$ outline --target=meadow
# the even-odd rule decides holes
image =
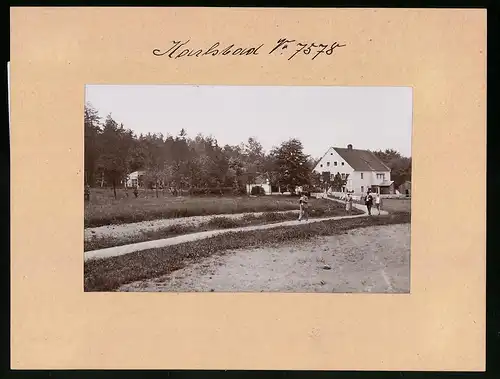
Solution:
[[[399,198],[394,198],[392,199],[383,199],[382,202],[382,209],[383,209],[389,212],[411,212],[411,199],[405,198],[397,199]]]
[[[298,198],[284,195],[252,197],[247,195],[239,196],[184,196],[176,197],[160,192],[157,198],[154,191],[141,191],[136,199],[130,190],[127,197],[125,190],[119,190],[116,200],[113,195],[113,191],[108,189],[91,189],[90,201],[85,203],[84,222],[84,227],[96,227],[106,225],[185,217],[209,215],[218,215],[257,212],[280,212],[298,209]],[[331,214],[335,210],[342,211],[343,206],[329,200],[321,199],[309,199],[310,211],[319,215],[323,213]]]

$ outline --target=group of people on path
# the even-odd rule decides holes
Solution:
[[[382,201],[379,193],[375,194],[375,199],[372,194],[371,189],[367,189],[367,194],[364,198],[364,201],[367,208],[368,215],[372,215],[371,211],[374,203],[379,215],[381,210]],[[299,198],[299,214],[298,221],[304,220],[308,221],[308,198],[306,194],[301,194]],[[350,215],[352,214],[353,200],[351,193],[347,193],[345,200],[346,202],[346,212]]]
[[[367,208],[368,213],[370,216],[372,215],[371,210],[373,206],[374,201],[375,202],[375,206],[378,212],[378,215],[380,215],[381,205],[382,201],[379,193],[378,192],[375,196],[375,200],[371,192],[371,188],[367,190],[367,194],[364,198],[364,201]],[[348,214],[352,214],[353,198],[351,194],[352,193],[347,193],[346,198],[346,211]]]

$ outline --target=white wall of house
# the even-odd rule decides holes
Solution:
[[[348,179],[346,185],[346,189],[350,191],[354,183],[352,177],[354,173],[354,169],[332,148],[329,148],[327,152],[318,163],[312,171],[321,174],[324,172],[329,172],[333,181],[333,176],[337,173],[348,175]]]
[[[352,176],[352,185],[351,190],[354,190],[354,193],[357,194],[365,193],[369,187],[370,188],[374,183],[373,182],[372,172],[370,171],[355,171]]]
[[[377,185],[385,181],[390,181],[391,179],[391,172],[389,171],[373,171],[372,174],[372,180],[374,185]]]
[[[338,172],[341,174],[349,174],[349,175],[346,185],[346,190],[350,191],[354,191],[355,194],[365,193],[372,185],[377,185],[385,181],[391,180],[390,175],[390,171],[355,171],[333,148],[329,148],[326,154],[321,159],[316,166],[313,171],[321,174],[326,171],[333,175],[334,175]]]
[[[352,178],[351,189],[357,194],[366,193],[367,189],[374,185],[378,185],[385,181],[391,181],[390,171],[355,171],[350,178]]]
[[[127,187],[132,188],[136,188],[134,187],[138,186],[138,182],[139,176],[143,173],[141,173],[137,171],[129,174],[127,177],[126,183]]]

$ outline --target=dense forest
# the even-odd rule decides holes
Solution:
[[[256,138],[251,137],[244,143],[237,145],[220,145],[215,137],[200,134],[190,138],[184,128],[176,135],[165,135],[157,134],[137,135],[122,124],[118,124],[110,114],[103,118],[99,115],[99,111],[90,104],[86,104],[84,116],[85,134],[85,182],[89,187],[102,186],[116,188],[122,186],[129,173],[139,170],[144,171],[143,184],[152,188],[157,188],[161,185],[178,191],[187,189],[192,193],[245,193],[245,184],[254,182],[257,177],[268,181],[276,189],[283,191],[292,190],[297,186],[320,186],[320,176],[311,173],[317,160],[304,153],[302,143],[294,137],[267,152],[263,148]],[[405,157],[393,150],[375,152],[393,171],[392,180],[396,180],[396,185],[411,179],[411,158]],[[336,180],[335,185],[343,185]]]

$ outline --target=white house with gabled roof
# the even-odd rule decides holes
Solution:
[[[350,143],[346,148],[334,147],[330,147],[316,165],[313,171],[322,175],[327,172],[333,181],[334,176],[339,173],[343,179],[348,175],[346,185],[342,188],[342,192],[353,192],[356,194],[362,194],[366,193],[369,187],[373,192],[384,194],[390,194],[394,193],[394,183],[391,179],[391,171],[373,152],[366,150],[354,149]]]
[[[126,187],[129,188],[139,188],[141,185],[141,180],[144,175],[145,175],[145,171],[135,171],[127,175],[126,182]]]

